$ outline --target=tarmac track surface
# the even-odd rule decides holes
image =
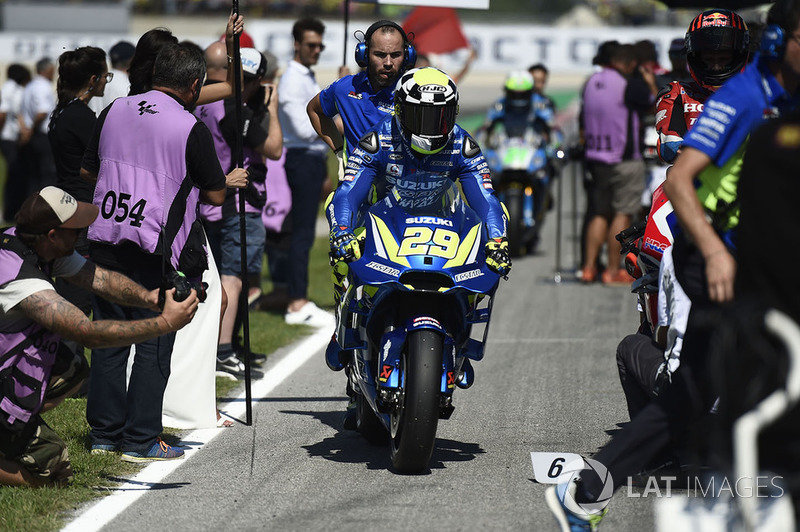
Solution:
[[[390,471],[389,447],[371,445],[354,432],[341,430],[341,418],[345,407],[344,374],[327,370],[321,349],[271,391],[254,402],[254,425],[224,429],[211,441],[163,479],[143,486],[151,489],[102,527],[107,531],[184,530],[552,530],[558,529],[544,502],[544,486],[533,481],[530,451],[575,452],[589,458],[628,417],[615,363],[615,347],[625,335],[634,332],[638,322],[634,296],[624,287],[584,286],[574,282],[569,271],[561,284],[553,283],[556,215],[555,208],[547,218],[539,254],[515,260],[510,278],[498,290],[485,359],[474,364],[476,376],[474,387],[454,392],[454,416],[440,422],[429,473],[407,477]],[[636,532],[653,529],[653,498],[628,498],[625,486],[615,496],[601,529]],[[570,175],[567,171],[564,186],[562,264],[574,265]],[[268,370],[276,365],[288,349],[269,358]]]

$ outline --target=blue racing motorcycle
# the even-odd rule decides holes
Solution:
[[[434,448],[438,419],[448,419],[453,411],[454,388],[468,388],[473,383],[474,372],[470,361],[482,360],[494,295],[501,277],[485,266],[485,229],[477,214],[465,203],[457,186],[449,180],[436,183],[436,179],[418,175],[418,183],[438,185],[399,192],[396,187],[366,212],[361,240],[364,252],[359,260],[349,263],[338,308],[338,324],[334,339],[326,353],[326,360],[331,369],[340,370],[347,366],[351,386],[357,393],[357,430],[372,442],[384,441],[389,434],[393,467],[400,473],[418,473],[427,469]]]
[[[560,157],[560,150],[556,150],[546,142],[542,132],[524,122],[517,127],[509,127],[499,120],[489,131],[486,138],[481,141],[486,159],[492,174],[493,183],[499,199],[505,204],[509,215],[508,233],[509,249],[512,256],[519,256],[535,251],[538,244],[545,213],[549,207],[550,187],[554,172],[552,161]],[[551,135],[561,134],[556,130],[552,130]]]

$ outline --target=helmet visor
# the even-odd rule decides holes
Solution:
[[[422,105],[415,103],[404,103],[400,103],[401,113],[401,122],[403,127],[410,132],[417,135],[426,136],[431,136],[448,135],[453,128],[457,111],[457,105]]]
[[[530,107],[531,103],[531,99],[533,94],[533,90],[519,91],[506,90],[506,103],[509,107],[520,108]]]
[[[744,31],[739,30],[729,27],[712,27],[708,28],[702,28],[694,32],[691,36],[691,52],[696,53],[704,51],[731,51],[738,52],[744,50],[747,45]]]

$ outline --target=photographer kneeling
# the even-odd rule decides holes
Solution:
[[[55,407],[79,388],[88,373],[88,365],[82,353],[74,353],[62,344],[61,339],[73,340],[89,347],[124,345],[176,331],[191,321],[197,309],[198,300],[194,291],[179,304],[173,298],[174,290],[167,292],[163,312],[146,319],[131,321],[106,320],[92,321],[80,310],[55,292],[53,277],[61,277],[108,300],[131,306],[157,310],[159,290],[148,290],[122,275],[97,266],[75,252],[74,247],[79,231],[89,226],[98,215],[98,207],[77,200],[57,187],[47,187],[27,198],[16,216],[16,227],[0,232],[0,485],[17,485],[41,486],[51,483],[67,483],[73,476],[65,444],[38,414]]]

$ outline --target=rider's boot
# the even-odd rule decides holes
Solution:
[[[358,393],[352,387],[349,376],[350,368],[348,367],[346,372],[348,375],[348,382],[346,388],[346,392],[349,398],[347,408],[343,418],[343,428],[346,430],[357,430],[357,397]]]

